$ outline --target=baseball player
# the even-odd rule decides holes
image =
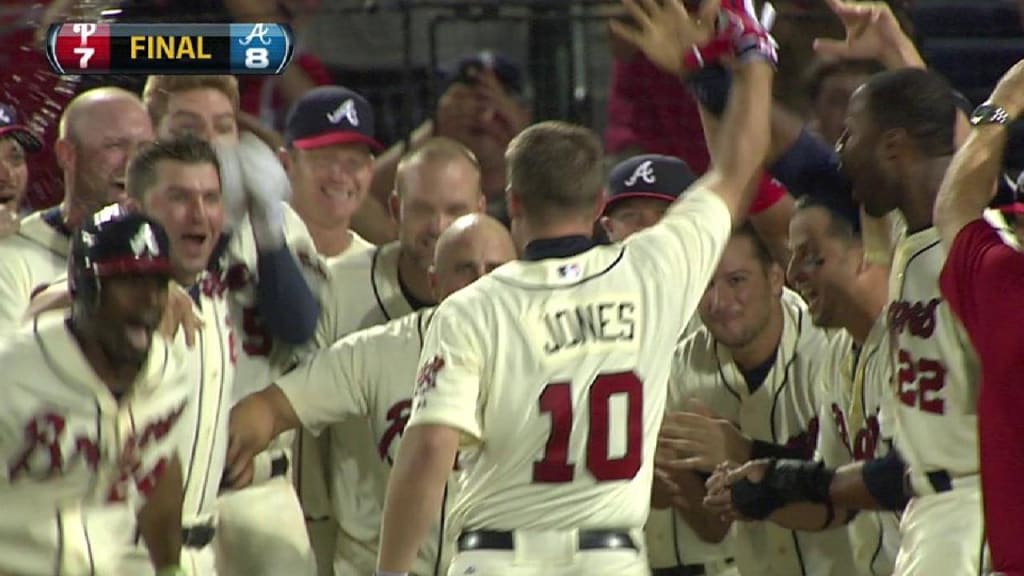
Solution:
[[[232,412],[232,446],[229,454],[234,469],[243,467],[254,451],[262,449],[274,434],[301,426],[320,432],[329,424],[354,416],[368,418],[379,465],[360,470],[379,488],[375,497],[382,510],[388,469],[397,454],[403,428],[408,417],[421,344],[435,309],[428,307],[382,325],[353,333],[315,356],[295,371],[278,380],[275,385],[243,401]],[[514,245],[505,228],[489,216],[473,214],[460,217],[440,236],[432,277],[440,301],[488,272],[515,257]],[[422,576],[446,574],[451,554],[451,542],[443,539],[445,516],[443,508],[429,544],[422,547],[413,572]],[[378,552],[375,547],[362,556],[345,558],[362,574],[372,574]],[[456,484],[449,482],[447,501],[452,501]]]
[[[783,273],[751,226],[736,230],[698,307],[704,326],[678,347],[667,401],[671,411],[688,410],[691,398],[710,409],[710,414],[676,413],[668,414],[662,434],[666,444],[701,459],[695,469],[708,473],[724,461],[742,462],[761,453],[778,451],[809,460],[813,455],[819,429],[818,408],[823,399],[821,360],[826,351],[826,334],[813,324],[801,297],[783,287]],[[740,572],[785,575],[797,573],[845,575],[854,574],[847,532],[842,528],[817,534],[797,533],[768,523],[737,525],[733,547]],[[705,540],[719,540],[727,526],[717,526],[700,512],[699,507],[676,507]],[[720,443],[708,441],[708,435],[726,427],[725,452],[708,448]],[[679,479],[680,486],[693,485],[693,480]]]
[[[660,221],[671,204],[696,178],[683,161],[673,157],[650,154],[632,157],[621,162],[612,169],[608,181],[608,191],[600,223],[611,241],[620,242]],[[710,544],[702,540],[687,523],[666,504],[652,507],[645,529],[645,542],[649,562],[654,576],[703,571],[708,574],[717,574],[731,563],[731,539],[727,537],[721,542]],[[701,327],[699,317],[695,315],[680,337],[684,338]]]
[[[65,108],[60,124],[60,137],[55,145],[56,154],[64,173],[65,199],[60,206],[32,214],[24,218],[16,235],[0,241],[0,334],[9,332],[17,327],[25,316],[32,294],[52,280],[66,273],[70,231],[101,206],[124,199],[124,175],[127,162],[139,145],[152,139],[152,128],[144,109],[136,96],[116,88],[98,88],[79,95]]]
[[[0,342],[0,365],[5,366],[5,407],[0,418],[0,509],[0,571],[10,574],[124,574],[125,560],[140,534],[149,551],[150,563],[163,574],[179,574],[182,469],[177,452],[191,387],[177,348],[170,345],[154,332],[164,309],[172,266],[168,236],[156,221],[112,207],[84,221],[71,244],[69,260],[70,284],[73,295],[71,312],[48,312]]]
[[[906,222],[906,236],[900,239],[893,258],[886,318],[893,364],[894,396],[892,402],[894,450],[883,458],[833,469],[780,461],[759,462],[725,475],[721,484],[732,488],[722,494],[744,516],[764,516],[786,502],[807,500],[824,503],[836,510],[874,508],[903,511],[900,524],[901,543],[894,574],[982,574],[985,560],[980,486],[978,478],[977,429],[975,410],[979,373],[976,358],[968,340],[939,291],[938,280],[946,255],[932,222],[932,210],[937,192],[954,149],[955,102],[948,84],[937,75],[920,69],[899,69],[874,76],[851,97],[846,135],[838,146],[843,169],[852,181],[854,194],[869,215],[880,216],[896,208]],[[879,160],[867,160],[883,149],[890,151]],[[928,175],[911,178],[908,171]],[[899,133],[898,141],[886,140]]]
[[[787,273],[791,283],[805,297],[814,325],[830,329],[828,349],[823,358],[824,401],[820,406],[817,456],[828,468],[881,457],[888,453],[892,440],[891,419],[885,420],[890,409],[892,367],[883,311],[887,300],[888,266],[866,262],[858,223],[849,221],[842,212],[812,196],[799,199],[789,230],[793,256]],[[838,522],[848,521],[854,560],[861,575],[883,575],[892,573],[899,545],[899,516],[891,511],[861,512],[851,520],[840,516]],[[821,528],[823,521],[807,519],[813,529]],[[868,226],[863,233],[869,233],[874,227]]]
[[[182,566],[187,574],[212,575],[217,573],[212,542],[217,530],[216,506],[227,446],[227,427],[237,350],[224,288],[209,268],[209,261],[221,237],[224,217],[218,159],[210,145],[191,136],[157,143],[143,148],[128,166],[127,189],[133,202],[148,216],[160,223],[170,236],[169,251],[172,277],[176,284],[189,293],[193,301],[193,313],[202,321],[194,342],[184,356],[191,401],[182,415],[183,424],[181,453],[184,493],[181,509],[182,537]],[[139,550],[130,573],[146,575],[145,555]],[[184,332],[180,330],[174,340],[184,346]]]
[[[596,247],[589,238],[602,201],[601,147],[594,133],[562,123],[538,123],[519,134],[509,147],[509,210],[525,259],[500,268],[443,302],[428,329],[408,427],[390,479],[383,519],[378,574],[403,574],[410,569],[430,521],[440,508],[443,490],[460,446],[460,490],[449,516],[450,532],[459,536],[449,573],[506,574],[513,567],[524,574],[648,574],[647,564],[638,544],[649,507],[655,441],[663,412],[672,351],[724,247],[732,223],[743,215],[751,200],[746,192],[768,146],[761,136],[770,104],[756,95],[770,92],[772,69],[757,53],[740,59],[736,99],[726,121],[714,169],[671,207],[660,223],[620,244]],[[641,31],[628,34],[646,52],[665,51],[680,55],[701,33],[680,4],[635,7]],[[751,22],[746,40],[764,33]],[[672,278],[672,283],[650,281],[651,277]],[[680,23],[674,34],[661,28]]]
[[[270,382],[273,373],[283,371],[294,362],[294,345],[303,343],[303,324],[311,330],[318,312],[311,288],[317,284],[316,274],[322,269],[304,224],[287,206],[288,180],[274,153],[250,133],[239,134],[236,119],[239,95],[236,80],[230,76],[149,76],[142,96],[160,139],[174,139],[188,133],[217,145],[222,186],[222,205],[226,235],[211,261],[212,296],[228,307],[232,334],[237,335],[235,375],[223,402],[204,404],[209,422],[226,423],[227,409],[241,396]],[[290,469],[286,442],[260,457],[260,479],[251,490],[224,493],[217,503],[217,537],[214,542],[218,571],[226,574],[293,573],[312,572],[312,551],[303,530],[302,514],[288,476]],[[218,431],[215,473],[220,477],[226,445],[226,427]],[[289,306],[265,306],[264,301],[287,301]]]
[[[38,137],[24,125],[20,123],[17,111],[9,105],[0,104],[0,239],[14,234],[19,228],[19,210],[27,188],[29,172],[25,154],[34,154],[42,150],[42,144]]]
[[[432,139],[403,159],[400,165],[392,209],[399,221],[400,240],[369,251],[361,251],[331,262],[327,269],[328,280],[320,323],[317,329],[317,343],[324,348],[352,332],[396,319],[436,303],[430,288],[429,272],[437,239],[453,220],[466,214],[484,211],[484,200],[480,188],[479,171],[474,158],[463,146],[447,139]],[[380,514],[378,476],[366,475],[365,470],[382,466],[366,419],[350,418],[328,429],[328,455],[323,466],[330,476],[330,508],[310,495],[308,477],[312,471],[305,461],[309,450],[303,450],[300,487],[307,517],[313,516],[311,527],[333,518],[339,529],[334,564],[338,574],[366,574],[348,560],[371,557],[376,547]]]

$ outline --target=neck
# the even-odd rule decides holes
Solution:
[[[769,317],[768,325],[751,341],[740,347],[729,350],[736,365],[743,371],[751,370],[763,364],[775,354],[780,344],[783,332],[784,323],[781,302],[775,301],[773,305],[773,310]]]
[[[350,231],[350,219],[345,219],[328,226],[317,224],[315,216],[305,213],[297,207],[293,205],[296,211],[304,222],[312,238],[318,253],[325,257],[334,257],[343,253],[352,244],[352,235]]]
[[[82,330],[72,321],[69,326],[87,361],[101,381],[105,384],[112,393],[122,394],[128,391],[141,369],[141,365],[118,362],[111,358],[99,343],[97,338],[88,330]]]
[[[517,246],[520,254],[524,251],[526,246],[532,241],[537,240],[570,236],[585,236],[589,238],[593,236],[593,222],[565,221],[557,223],[533,224],[520,218],[517,226],[513,226],[513,230],[517,232],[514,236],[517,242]]]
[[[908,175],[904,185],[906,192],[899,207],[907,223],[908,233],[914,233],[932,227],[934,205],[941,184],[952,158],[946,156],[937,158],[928,159],[913,166]]]
[[[398,263],[398,274],[400,283],[417,299],[423,302],[431,303],[435,302],[435,298],[431,288],[427,271],[417,264],[407,251],[400,251]]]
[[[880,314],[881,315],[888,300],[888,267],[871,265],[862,274],[856,285],[850,308],[850,315],[842,322],[842,328],[846,329],[858,345],[863,345]]]

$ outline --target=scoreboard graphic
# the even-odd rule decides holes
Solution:
[[[272,23],[234,24],[141,24],[65,23],[52,25],[48,33],[47,55],[54,72],[63,75],[119,74],[193,74],[276,75],[282,73],[293,57],[294,41],[290,26]]]

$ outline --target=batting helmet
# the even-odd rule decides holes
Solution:
[[[120,275],[158,275],[169,276],[171,272],[170,243],[167,234],[159,223],[145,215],[127,210],[118,205],[112,205],[102,209],[89,218],[73,236],[69,261],[69,288],[74,296],[91,300],[99,295],[99,278]]]

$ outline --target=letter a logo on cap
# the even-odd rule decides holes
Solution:
[[[652,161],[648,160],[640,164],[629,178],[625,182],[625,186],[634,186],[639,179],[648,184],[654,184],[656,181],[655,173],[653,169]]]
[[[359,120],[356,108],[355,103],[352,99],[348,99],[338,106],[334,111],[327,114],[327,119],[333,124],[338,124],[343,118],[347,118],[349,123],[353,126],[359,126]]]
[[[145,224],[130,241],[130,245],[133,253],[137,258],[147,254],[150,256],[160,256],[160,251],[155,236],[149,224]]]

